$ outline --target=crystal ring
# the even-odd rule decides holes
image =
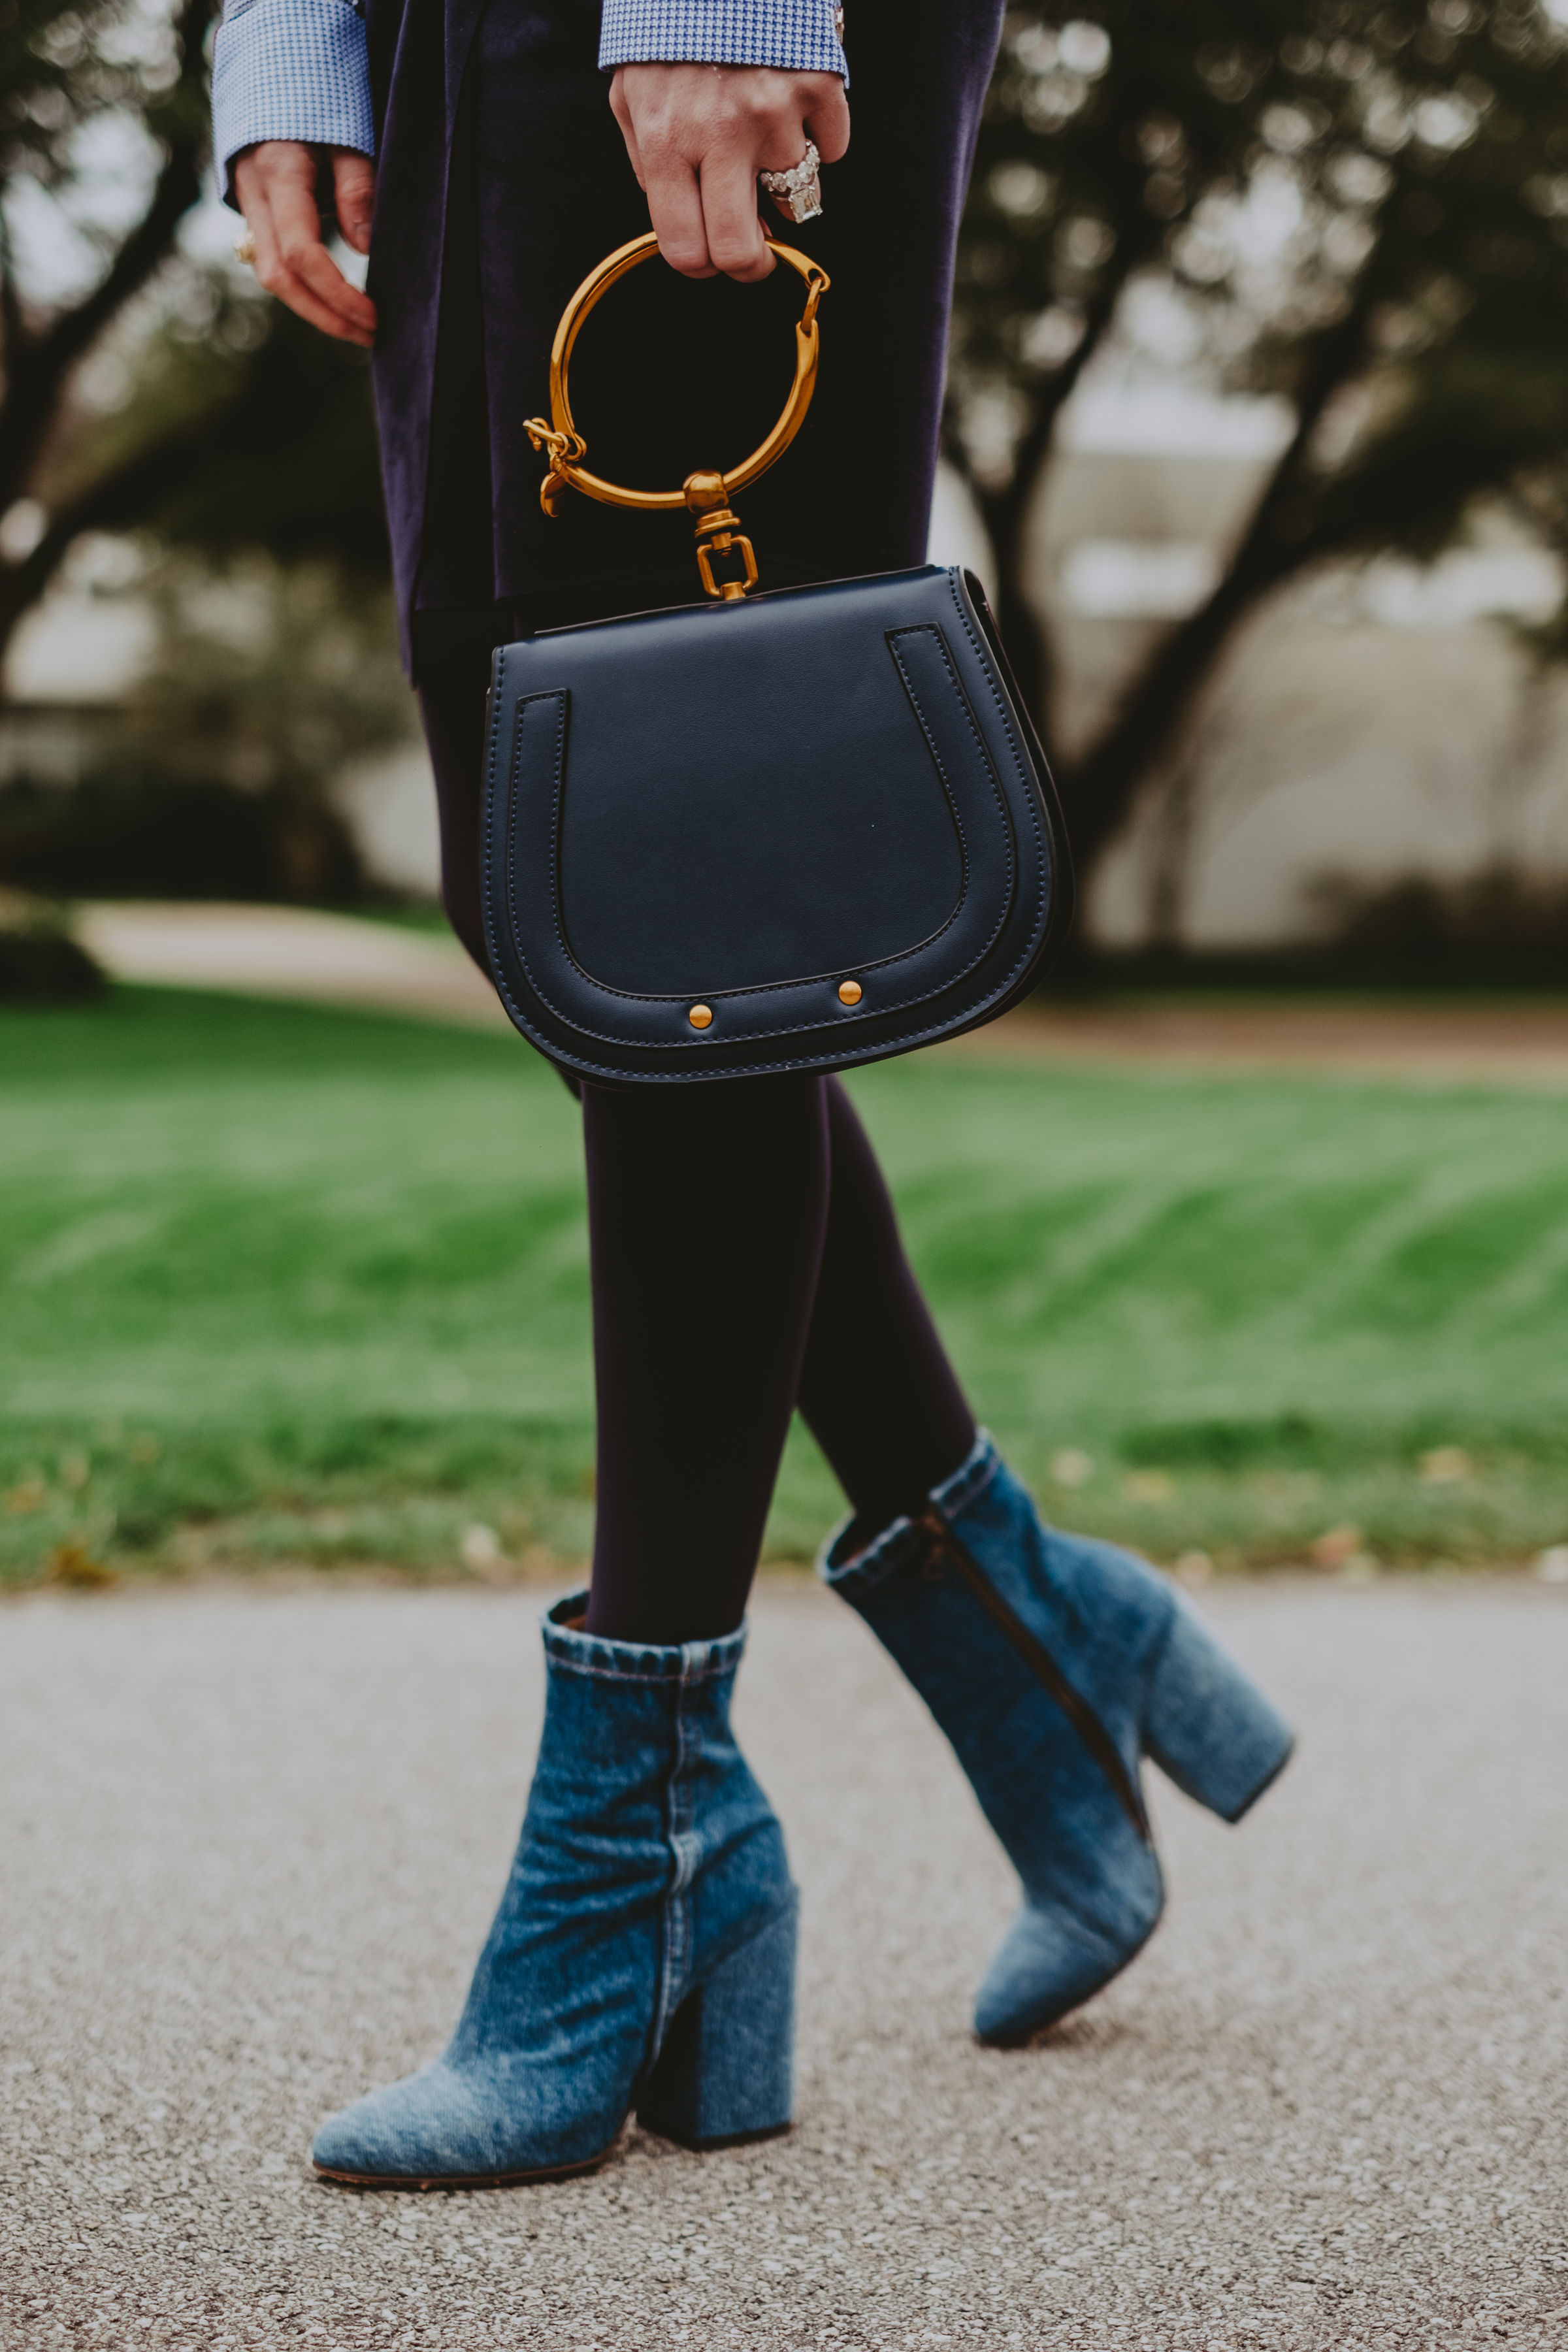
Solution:
[[[821,160],[816,142],[808,140],[803,159],[788,171],[765,171],[760,173],[761,185],[777,201],[796,225],[821,215],[823,210],[819,177]]]

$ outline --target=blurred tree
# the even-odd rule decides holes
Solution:
[[[215,0],[184,0],[167,16],[127,0],[6,0],[0,12],[0,512],[10,523],[8,561],[0,550],[0,650],[20,614],[40,592],[76,531],[68,515],[49,515],[35,497],[38,475],[77,369],[166,262],[183,216],[197,199],[206,137],[205,36]],[[37,511],[15,513],[25,499]]]
[[[254,555],[218,576],[188,558],[168,561],[139,588],[156,612],[159,632],[154,656],[125,699],[117,753],[132,765],[154,761],[170,775],[222,776],[239,787],[311,797],[351,760],[408,737],[413,708],[399,671],[389,593],[346,595],[342,572],[333,562],[278,562]]]
[[[1209,596],[1164,635],[1122,689],[1102,733],[1079,759],[1055,758],[1079,859],[1089,866],[1121,825],[1143,779],[1171,757],[1193,703],[1235,629],[1266,595],[1310,564],[1392,546],[1430,554],[1456,534],[1484,493],[1509,502],[1548,545],[1568,555],[1568,0],[1050,0],[1010,13],[963,237],[949,420],[950,448],[973,486],[998,556],[1000,617],[1032,703],[1049,727],[1053,661],[1048,629],[1026,593],[1025,521],[1050,461],[1061,409],[1140,286],[1163,281],[1201,320],[1217,381],[1289,394],[1296,425]]]
[[[256,545],[283,558],[327,556],[380,580],[386,569],[367,373],[363,355],[333,347],[225,273],[200,270],[177,257],[180,224],[199,197],[208,132],[205,39],[217,0],[0,0],[0,655],[22,614],[41,595],[72,543],[87,531],[152,528],[161,538],[213,551]],[[132,396],[120,406],[79,398],[81,365],[118,343],[129,359]]]
[[[287,562],[329,562],[379,594],[390,572],[367,355],[320,334],[284,308],[219,272],[184,268],[170,288],[156,331],[135,351],[132,385],[122,405],[106,416],[78,414],[65,419],[46,478],[57,507],[52,532],[66,543],[86,531],[148,531],[165,547],[192,550],[218,562],[249,551]]]
[[[1568,0],[1033,0],[1010,13],[961,249],[948,440],[978,493],[1001,567],[1000,614],[1029,698],[1049,730],[1053,649],[1026,592],[1025,518],[1050,462],[1062,406],[1143,285],[1162,282],[1200,319],[1217,381],[1289,394],[1296,426],[1210,596],[1155,646],[1083,756],[1057,761],[1081,860],[1091,866],[1149,773],[1168,761],[1193,702],[1239,622],[1303,566],[1389,545],[1429,552],[1455,534],[1483,493],[1509,500],[1548,545],[1568,552]],[[169,268],[181,218],[195,200],[206,133],[202,47],[214,0],[0,0],[0,646],[83,531],[144,530],[211,555],[258,547],[285,561],[327,557],[379,583],[386,566],[363,356],[328,343],[225,274]],[[157,313],[141,317],[132,398],[109,416],[71,401],[72,374],[117,327],[123,341],[155,277]],[[94,265],[61,295],[26,257],[38,204],[50,205]]]
[[[220,570],[180,552],[122,582],[156,620],[155,646],[95,755],[70,788],[18,778],[0,789],[0,883],[69,895],[132,895],[347,901],[363,894],[366,877],[331,787],[352,761],[411,736],[414,709],[399,671],[389,588],[347,583],[339,564],[234,557]]]

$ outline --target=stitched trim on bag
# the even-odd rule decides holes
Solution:
[[[856,971],[884,971],[925,952],[959,919],[969,895],[970,860],[968,845],[948,778],[909,676],[892,641],[900,635],[933,635],[954,695],[974,737],[1007,835],[1010,889],[1015,861],[1007,807],[997,782],[989,751],[979,731],[938,625],[925,622],[883,634],[928,747],[959,842],[963,879],[958,899],[949,916],[930,935],[893,955],[856,964]],[[559,834],[564,779],[563,753],[558,777],[552,860],[552,921],[563,956],[590,989],[622,1002],[647,1004],[678,1004],[687,1001],[683,994],[625,991],[597,978],[578,960],[564,933],[560,913],[562,892],[559,862]],[[831,971],[733,990],[710,992],[717,1002],[733,1005],[831,980]],[[1005,912],[984,944],[942,987],[956,986],[988,953],[1007,918]],[[884,1005],[860,1019],[883,1017],[921,1001],[918,996]],[[540,696],[520,697],[516,708],[521,710],[525,702],[554,694],[568,695],[569,688],[543,689]],[[820,1026],[808,1021],[793,1029],[752,1034],[788,1035]],[[558,1010],[535,982],[536,992],[559,1019],[571,1021],[574,1017]],[[613,1036],[584,1027],[580,1034],[600,1036],[605,1043],[619,1043]],[[847,1033],[858,1024],[851,1019],[841,1024]],[[531,982],[534,977],[519,950]],[[649,1050],[663,1050],[656,1042]],[[735,1042],[752,1042],[743,1036]]]
[[[915,1031],[904,1033],[884,1049],[877,1041],[843,1052],[830,1047],[811,1055],[781,1055],[765,1062],[653,1069],[597,1062],[575,1051],[570,1038],[542,1044],[534,1029],[543,1026],[521,1009],[503,966],[509,948],[532,986],[531,973],[515,943],[500,940],[495,928],[495,891],[487,858],[485,905],[488,940],[496,988],[516,1028],[538,1049],[581,1075],[638,1084],[679,1084],[817,1070],[834,1070],[912,1050],[961,1033],[983,1021],[987,1007],[1005,995],[1036,952],[1040,937],[1048,929],[1055,864],[1049,861],[1038,915],[1021,950],[993,987],[964,1013],[933,1021]],[[988,650],[979,645],[959,594],[957,569],[948,568],[949,586],[964,634],[985,676],[1017,772],[1026,784],[1037,841],[1043,837],[1040,814],[994,676]],[[489,779],[492,801],[497,784],[496,758],[500,725],[504,649],[498,648],[494,662]],[[624,1048],[629,1054],[696,1052],[692,1047],[651,1045]],[[572,1025],[539,995],[538,1002],[563,1028]],[[509,869],[512,864],[509,841],[504,844]],[[849,1024],[845,1024],[846,1046],[849,1046]]]
[[[1028,775],[988,653],[981,646],[959,596],[956,571],[951,568],[948,574],[949,585],[961,625],[981,666],[989,686],[1004,733],[1013,755],[1016,772],[1024,784],[1037,839],[1043,841],[1043,831],[1036,795],[1028,787]],[[1048,922],[1049,891],[1042,909],[1042,920]],[[1056,881],[1054,862],[1047,861],[1051,882]]]
[[[994,764],[937,625],[921,624],[884,634],[937,772],[959,840],[965,877],[963,892],[949,919],[926,939],[893,956],[856,967],[869,971],[888,970],[928,950],[959,918],[969,896],[969,853],[951,786],[910,677],[892,642],[896,635],[932,636],[955,700],[976,744],[1005,834],[1009,901],[981,945],[959,970],[925,992],[929,997],[956,987],[984,961],[1005,925],[1016,880],[1016,857],[1006,803],[995,776]],[[557,687],[516,698],[509,818],[518,794],[525,715],[532,703],[553,700],[559,703],[550,870],[552,928],[563,957],[590,990],[620,1002],[647,1005],[679,1004],[683,996],[622,991],[598,980],[578,961],[565,936],[561,919],[560,836],[564,783],[564,746],[568,689]],[[518,857],[510,822],[505,842],[511,927],[510,949],[542,1006],[577,1034],[636,1052],[691,1052],[686,1042],[625,1041],[594,1027],[557,1003],[537,975],[521,945],[515,879]],[[809,977],[714,992],[718,1002],[734,1006],[812,985]],[[820,1033],[820,1023],[802,1021],[784,1028],[737,1036],[735,1044],[760,1044],[769,1037]],[[921,1001],[919,995],[877,1006],[868,1018],[884,1019]],[[860,1024],[845,1021],[841,1031],[850,1036]],[[1016,749],[1008,731],[1008,746],[1017,765]],[[830,1065],[841,1057],[831,1053],[824,1057]]]

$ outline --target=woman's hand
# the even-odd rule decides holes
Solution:
[[[265,142],[241,152],[234,165],[234,185],[255,250],[255,268],[261,285],[308,322],[331,335],[368,348],[373,343],[377,318],[373,301],[342,276],[325,247],[316,197],[320,150],[295,142]],[[369,250],[375,179],[370,158],[351,149],[330,149],[337,218],[346,243],[362,255]]]
[[[758,218],[756,181],[759,172],[789,170],[800,163],[812,138],[825,163],[839,160],[849,143],[849,112],[842,81],[837,74],[789,72],[772,68],[679,63],[624,65],[615,73],[609,99],[649,209],[662,255],[679,272],[698,278],[721,273],[744,281],[763,278],[775,266]]]

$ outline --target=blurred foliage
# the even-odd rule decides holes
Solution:
[[[0,788],[0,879],[21,887],[71,896],[345,903],[359,896],[363,882],[357,856],[344,825],[315,793],[275,788],[247,792],[216,778],[173,777],[158,770],[121,766],[66,787],[17,779]]]
[[[262,554],[286,564],[328,562],[346,576],[355,606],[385,587],[389,561],[367,355],[310,329],[282,306],[219,271],[181,268],[154,331],[137,345],[127,396],[107,415],[78,415],[60,434],[47,482],[51,498],[79,517],[79,530],[150,532],[160,543],[226,563],[237,554]],[[382,595],[375,617],[389,631],[391,609]]]
[[[1433,996],[1489,997],[1517,1004],[1521,995],[1558,994],[1568,987],[1568,884],[1501,860],[1472,873],[1446,877],[1417,873],[1373,881],[1351,870],[1319,875],[1304,893],[1311,929],[1279,945],[1199,949],[1177,941],[1128,949],[1087,948],[1043,985],[1042,995],[1093,1000],[1181,990],[1278,1000],[1280,992],[1410,992],[1430,1003]]]
[[[0,12],[0,175],[28,178],[63,200],[78,194],[95,166],[80,134],[111,118],[131,118],[172,158],[193,143],[198,148],[205,131],[205,89],[200,52],[213,8],[158,11],[126,0],[9,0]],[[112,259],[123,243],[110,230],[92,228],[89,216],[81,228]],[[14,257],[6,256],[14,283]]]
[[[1185,324],[1189,379],[1288,394],[1298,425],[1208,601],[1159,640],[1086,756],[1058,764],[1081,862],[1091,866],[1146,777],[1160,768],[1230,635],[1263,597],[1306,566],[1394,546],[1425,555],[1461,532],[1478,498],[1501,499],[1552,548],[1568,551],[1568,29],[1535,0],[1037,0],[1012,9],[982,134],[960,257],[948,440],[978,492],[1002,570],[1001,617],[1030,700],[1049,719],[1053,646],[1026,595],[1023,519],[1050,459],[1060,408],[1096,354],[1132,350],[1152,289]],[[101,266],[86,292],[53,306],[19,282],[11,230],[0,237],[0,515],[24,492],[42,511],[37,544],[0,565],[0,642],[81,532],[144,530],[213,558],[258,549],[285,562],[331,559],[356,580],[384,580],[386,562],[366,363],[223,273],[170,261],[205,138],[201,51],[211,0],[165,13],[126,0],[16,0],[0,16],[0,214],[24,194],[52,205]],[[95,214],[93,132],[109,122],[141,143],[146,201],[129,231]],[[119,406],[70,401],[73,370],[109,338],[132,373]],[[1568,619],[1539,638],[1554,652]]]
[[[215,0],[185,0],[165,12],[135,0],[6,0],[0,7],[0,517],[27,496],[38,504],[36,528],[17,534],[0,563],[0,648],[81,530],[91,526],[93,501],[112,478],[112,471],[79,482],[73,497],[51,509],[39,499],[40,478],[68,403],[78,366],[129,313],[170,257],[182,219],[200,194],[200,167],[207,142],[205,39]],[[29,282],[26,273],[27,223],[37,226],[46,218],[53,282]],[[118,216],[126,179],[136,188],[129,223]]]
[[[1258,600],[1309,564],[1393,546],[1428,555],[1456,535],[1480,493],[1500,495],[1550,547],[1568,551],[1568,26],[1531,0],[1052,0],[1010,12],[963,236],[950,411],[950,446],[973,479],[999,556],[1003,624],[1033,699],[1049,714],[1051,647],[1025,594],[1023,520],[1050,457],[1058,415],[1091,358],[1128,338],[1130,308],[1152,287],[1164,290],[1190,322],[1189,373],[1237,388],[1288,394],[1298,423],[1210,599],[1158,643],[1085,758],[1058,762],[1076,845],[1087,863],[1119,827],[1142,782],[1168,752],[1219,652]]]
[[[0,875],[40,889],[343,898],[358,888],[357,860],[327,789],[346,761],[408,733],[411,709],[397,674],[369,377],[364,357],[319,337],[233,271],[197,267],[178,250],[179,224],[196,197],[208,132],[203,47],[212,0],[161,8],[140,0],[0,1],[0,647],[68,556],[108,533],[174,551],[132,588],[155,607],[159,650],[107,750],[68,791],[19,778],[0,792]],[[47,254],[47,277],[27,280],[28,253]]]
[[[139,594],[153,606],[158,628],[155,652],[124,700],[122,746],[131,761],[158,761],[166,773],[223,773],[253,789],[308,791],[336,773],[350,759],[404,739],[411,731],[411,702],[398,666],[388,591],[354,583],[335,564],[297,562],[288,567],[254,554],[220,571],[192,562],[163,562],[139,583]]]
[[[105,985],[105,976],[91,956],[71,936],[64,910],[45,901],[0,888],[0,1000],[21,1001],[34,1005],[72,1003],[98,994]]]
[[[1473,876],[1447,879],[1422,876],[1375,885],[1351,875],[1324,877],[1313,893],[1330,958],[1346,968],[1380,971],[1391,978],[1416,982],[1439,978],[1452,984],[1472,980],[1562,987],[1568,982],[1568,886],[1498,865]]]
[[[155,647],[85,774],[71,787],[18,779],[0,789],[0,883],[72,895],[180,897],[345,902],[362,895],[363,877],[350,833],[332,803],[331,787],[348,763],[409,736],[413,705],[398,667],[388,591],[321,561],[285,565],[256,554],[218,570],[189,555],[166,556],[128,583],[156,621]]]
[[[366,356],[322,338],[228,270],[200,268],[178,253],[179,225],[197,198],[209,133],[204,44],[216,0],[185,0],[172,8],[119,0],[0,0],[0,648],[86,532],[153,531],[163,543],[226,561],[237,550],[262,551],[285,563],[331,562],[353,581],[357,597],[382,586],[387,555]],[[49,282],[27,279],[28,223],[51,255]],[[123,221],[125,184],[133,191],[132,219]]]

